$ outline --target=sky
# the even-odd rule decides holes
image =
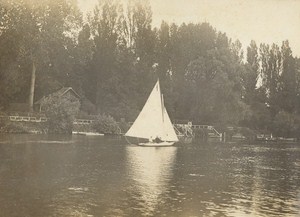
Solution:
[[[153,26],[159,27],[162,19],[169,23],[175,22],[179,25],[184,22],[189,23],[208,22],[219,31],[225,32],[227,36],[235,40],[239,39],[245,48],[249,45],[251,40],[254,40],[258,43],[277,44],[281,46],[282,40],[289,40],[294,56],[300,57],[300,0],[149,0],[150,2],[153,14]],[[78,0],[80,8],[85,12],[91,10],[98,0]]]

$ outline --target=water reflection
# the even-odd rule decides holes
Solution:
[[[175,147],[147,147],[129,146],[126,148],[127,154],[127,161],[129,177],[132,182],[133,182],[131,191],[132,195],[136,195],[134,199],[138,202],[139,210],[145,215],[150,215],[154,213],[156,208],[159,203],[163,203],[163,193],[167,191],[169,182],[173,175],[173,171],[172,171],[176,156],[177,148]]]

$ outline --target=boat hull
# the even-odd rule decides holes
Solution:
[[[84,134],[87,136],[104,136],[104,134],[98,133],[97,133],[88,132]]]

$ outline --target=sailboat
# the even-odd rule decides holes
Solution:
[[[155,85],[139,115],[125,135],[125,136],[138,138],[146,140],[146,142],[139,143],[136,145],[145,146],[172,146],[175,142],[179,141],[172,124],[166,109],[164,105],[164,99],[160,89],[159,79]]]

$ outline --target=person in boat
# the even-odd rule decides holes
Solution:
[[[159,143],[164,142],[157,136],[154,140],[152,136],[149,140],[149,142],[154,143]]]

